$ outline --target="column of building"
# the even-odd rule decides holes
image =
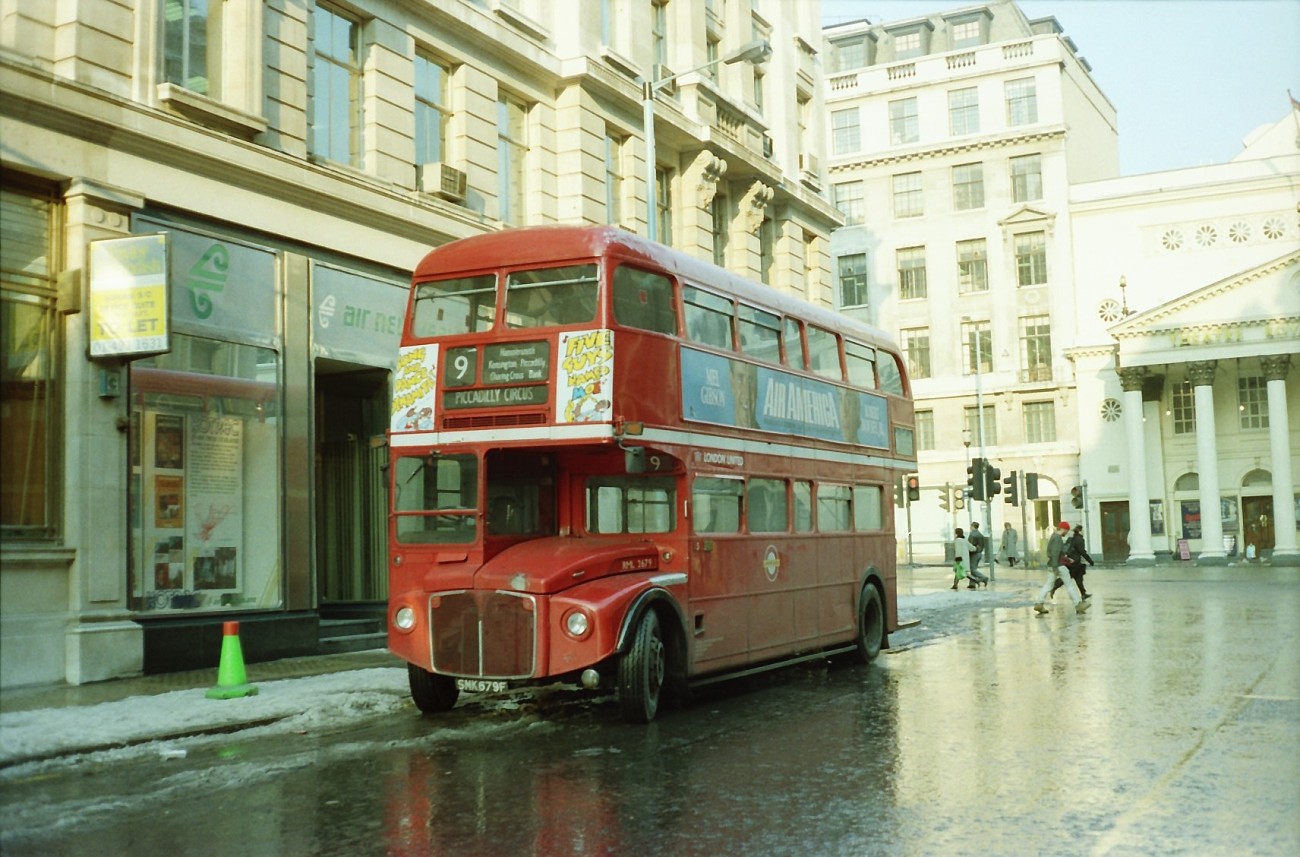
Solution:
[[[1290,354],[1262,358],[1261,363],[1267,386],[1267,398],[1269,422],[1274,528],[1274,548],[1272,559],[1275,563],[1280,561],[1293,562],[1300,559],[1300,553],[1297,549],[1297,525],[1291,457],[1292,453],[1289,442],[1289,420],[1285,384],[1290,364]]]
[[[1226,562],[1223,540],[1220,491],[1214,410],[1213,383],[1218,361],[1195,361],[1188,364],[1188,372],[1193,385],[1196,429],[1201,541],[1201,549],[1196,562],[1203,564],[1222,564]]]
[[[1151,562],[1154,558],[1151,537],[1149,494],[1147,480],[1145,446],[1143,388],[1147,373],[1146,367],[1124,368],[1118,371],[1123,391],[1123,411],[1126,433],[1130,492],[1129,497],[1129,562]]]

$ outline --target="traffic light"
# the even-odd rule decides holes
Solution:
[[[904,500],[903,477],[899,476],[894,483],[894,497],[895,505],[901,508],[905,505]]]
[[[974,500],[985,500],[985,480],[984,473],[986,465],[985,458],[973,458],[967,469],[968,478],[967,483],[967,498]]]
[[[1004,501],[1014,506],[1019,506],[1019,495],[1017,477],[1017,471],[1011,471],[1009,475],[1002,480],[1004,488]]]
[[[954,509],[961,512],[965,507],[966,490],[959,488],[955,491],[954,498]]]
[[[1001,493],[1001,473],[999,468],[989,466],[986,462],[985,471],[985,495],[984,499],[991,499],[995,496]]]
[[[1081,486],[1075,486],[1071,488],[1071,503],[1074,508],[1078,509],[1083,508],[1084,504],[1083,492]]]
[[[906,494],[908,502],[914,502],[919,501],[920,497],[919,475],[914,474],[906,477]]]
[[[1035,472],[1025,472],[1025,496],[1027,500],[1035,500],[1039,498],[1038,483],[1039,474]]]
[[[951,486],[946,484],[940,491],[939,507],[946,512],[951,510]]]

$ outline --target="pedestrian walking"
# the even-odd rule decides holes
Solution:
[[[956,528],[953,541],[954,549],[954,579],[952,589],[958,589],[958,582],[961,578],[957,572],[959,567],[968,581],[967,589],[977,589],[979,584],[987,585],[989,578],[980,572],[973,559],[970,540],[965,536],[963,528]]]
[[[1086,590],[1083,578],[1087,568],[1095,564],[1094,560],[1087,551],[1081,525],[1077,525],[1066,542],[1066,556],[1070,561],[1067,565],[1069,574],[1078,588],[1083,599],[1087,599],[1092,596]],[[1063,585],[1059,579],[1053,586],[1051,596],[1054,596],[1055,591]]]
[[[1009,566],[1014,567],[1018,545],[1018,534],[1009,521],[1004,523],[1004,529],[1001,538],[997,557],[1007,562]]]
[[[972,556],[972,567],[977,568],[980,566],[982,557],[986,544],[986,540],[984,534],[980,531],[978,522],[972,522],[970,535],[967,538],[971,546]]]
[[[1049,612],[1045,603],[1051,592],[1054,584],[1058,580],[1062,581],[1078,613],[1084,613],[1091,603],[1083,599],[1075,582],[1069,575],[1066,564],[1067,548],[1064,536],[1071,531],[1069,523],[1063,521],[1058,523],[1047,543],[1046,556],[1048,567],[1048,576],[1041,589],[1038,600],[1033,607],[1039,615]]]

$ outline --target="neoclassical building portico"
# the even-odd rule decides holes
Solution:
[[[1126,523],[1129,562],[1149,561],[1159,555],[1193,559],[1203,565],[1269,557],[1275,563],[1297,560],[1297,498],[1294,478],[1300,441],[1290,416],[1300,405],[1300,254],[1293,252],[1122,320],[1108,329],[1116,341],[1110,367],[1097,351],[1077,357],[1078,372],[1108,386],[1102,375],[1112,375],[1120,388],[1118,401],[1108,395],[1098,406],[1102,426],[1092,451],[1082,451],[1081,470],[1100,512],[1103,535]]]

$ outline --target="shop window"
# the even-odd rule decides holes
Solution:
[[[0,383],[0,397],[3,401],[4,443],[0,445],[0,519],[5,539],[49,538],[55,535],[58,504],[57,451],[60,408],[56,389],[59,330],[55,301],[53,222],[56,212],[52,197],[6,189],[0,192],[0,219],[4,224],[4,237],[0,244]]]
[[[130,432],[130,518],[132,534],[131,593],[135,608],[142,611],[181,611],[279,607],[281,603],[280,482],[279,358],[276,352],[265,348],[207,339],[176,333],[171,353],[136,361],[131,367],[132,413]]]

